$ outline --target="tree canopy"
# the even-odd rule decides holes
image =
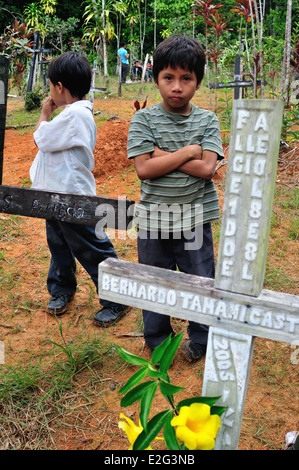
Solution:
[[[81,0],[70,0],[66,3],[59,0],[39,0],[30,3],[26,0],[0,0],[0,36],[4,34],[14,21],[23,22],[33,30],[39,29],[45,45],[54,48],[54,54],[71,48],[88,54],[91,62],[96,58],[103,66],[105,75],[115,71],[117,59],[116,52],[121,41],[125,41],[130,54],[130,60],[143,60],[147,53],[151,55],[156,45],[164,38],[172,34],[186,34],[197,38],[204,44],[210,61],[214,63],[216,69],[227,61],[231,64],[237,52],[246,50],[249,71],[253,74],[262,73],[264,63],[275,71],[281,68],[285,39],[288,7],[291,0],[227,0],[218,4],[212,0]],[[293,20],[289,26],[289,34],[294,33],[298,39],[299,23],[295,21],[298,16],[298,3],[292,4]],[[252,34],[248,34],[250,25]],[[263,40],[263,50],[260,48]]]

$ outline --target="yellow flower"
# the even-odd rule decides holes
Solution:
[[[139,426],[135,425],[135,424],[131,419],[127,417],[122,413],[121,412],[120,417],[120,418],[126,420],[124,421],[119,421],[118,426],[121,429],[125,432],[131,445],[130,446],[128,450],[132,450],[133,449],[133,445],[135,441],[139,435],[143,430],[143,428],[139,420]],[[145,450],[153,450],[151,449],[153,448],[149,447]]]
[[[219,415],[210,415],[210,406],[203,403],[194,403],[189,406],[191,407],[183,406],[180,410],[179,415],[174,417],[171,422],[172,426],[176,427],[176,434],[177,438],[184,442],[185,446],[190,450],[210,450],[214,448],[216,436],[221,426],[221,421]]]

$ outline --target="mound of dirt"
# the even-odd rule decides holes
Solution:
[[[127,137],[130,121],[117,119],[118,120],[110,120],[106,122],[98,128],[98,134],[94,153],[95,163],[94,176],[97,177],[103,174],[113,173],[116,171],[121,171],[130,168],[134,165],[132,161],[128,160],[127,155]]]

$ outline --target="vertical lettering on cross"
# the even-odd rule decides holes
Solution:
[[[257,297],[261,292],[263,285],[271,218],[282,118],[282,103],[274,100],[243,100],[234,101],[224,206],[215,281],[215,288]],[[222,426],[217,436],[215,449],[238,449],[243,412],[249,377],[254,340],[252,336],[235,333],[222,329],[210,327],[203,385],[203,395],[208,396],[221,396],[221,405],[228,407],[222,417]]]
[[[234,102],[227,174],[226,190],[224,203],[222,224],[223,228],[220,239],[215,287],[224,290],[256,296],[260,293],[263,283],[271,219],[271,212],[268,207],[272,207],[274,192],[281,128],[282,102],[273,100],[240,100]]]

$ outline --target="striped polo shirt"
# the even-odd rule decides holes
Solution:
[[[219,219],[220,215],[218,196],[213,181],[189,175],[177,170],[163,176],[152,179],[141,181],[141,197],[135,207],[135,224],[143,230],[176,232],[193,229],[197,225]],[[142,109],[135,113],[130,124],[127,150],[129,159],[140,155],[154,152],[154,146],[158,146],[162,151],[173,152],[190,144],[198,144],[202,146],[202,150],[210,150],[218,154],[218,159],[223,159],[223,152],[218,119],[212,111],[205,110],[193,105],[189,116],[169,112],[159,103],[148,108]]]

